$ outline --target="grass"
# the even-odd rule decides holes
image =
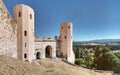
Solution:
[[[39,65],[27,63],[27,62],[20,61],[16,59],[8,57],[0,56],[0,75],[96,75],[94,71],[80,67],[78,67],[72,66],[61,61],[53,60],[52,59],[46,60],[40,60],[38,61]]]

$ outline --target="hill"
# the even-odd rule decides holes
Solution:
[[[120,39],[98,39],[96,40],[83,41],[76,41],[72,42],[75,44],[84,43],[94,43],[92,42],[97,43],[120,43]]]
[[[43,60],[35,61],[36,62],[29,64],[31,63],[20,61],[16,59],[9,57],[0,56],[0,75],[112,75],[112,73],[107,71],[98,71],[94,72],[93,70],[86,69],[81,67],[75,66],[70,65],[60,60],[52,59]]]
[[[50,60],[51,59],[47,60],[42,60],[38,61],[39,63],[39,65],[33,64],[32,62],[32,64],[25,62],[20,61],[13,58],[8,57],[0,56],[0,75],[89,75],[94,74],[94,72],[90,70],[82,68],[83,67],[76,67],[63,63],[65,62],[53,60],[52,59]]]
[[[98,42],[103,43],[116,42],[120,42],[120,39],[100,39],[96,40],[92,40],[87,42]]]

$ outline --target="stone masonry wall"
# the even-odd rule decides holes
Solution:
[[[0,0],[0,55],[8,56],[13,57],[15,57],[16,59],[17,51],[16,53],[17,49],[17,37],[16,34],[17,36],[16,29],[16,25],[12,19],[3,2],[1,1],[3,0]]]
[[[62,24],[61,22],[60,31],[60,47],[62,55],[64,58],[67,58],[67,61],[73,63],[74,63],[75,59],[75,56],[72,49],[73,49],[72,45],[73,47],[72,38],[72,23],[68,22],[63,22]]]
[[[34,10],[30,7],[28,5],[22,4],[17,4],[14,8],[14,21],[16,22],[17,26],[17,58],[20,60],[26,61],[26,60],[30,62],[33,60],[34,60],[34,52],[35,54],[34,45]]]

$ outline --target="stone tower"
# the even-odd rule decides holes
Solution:
[[[14,9],[14,21],[16,22],[17,26],[17,59],[25,61],[29,60],[27,61],[31,62],[34,58],[34,13],[33,9],[26,5],[23,4],[19,4],[15,6]]]
[[[73,49],[72,38],[72,23],[68,22],[63,22],[65,23],[61,23],[60,30],[60,45],[61,55],[65,58],[67,58],[67,61],[73,63],[74,63],[75,59],[75,55],[74,55],[73,51],[72,47]]]

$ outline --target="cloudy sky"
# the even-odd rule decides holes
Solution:
[[[17,4],[24,4],[28,5],[34,9],[35,13],[35,34],[36,36],[47,37],[54,37],[55,35],[59,36],[59,31],[60,23],[63,22],[72,22],[73,24],[73,40],[76,41],[90,40],[99,39],[120,39],[120,0],[3,0],[5,4],[12,16],[13,16],[13,7]]]

